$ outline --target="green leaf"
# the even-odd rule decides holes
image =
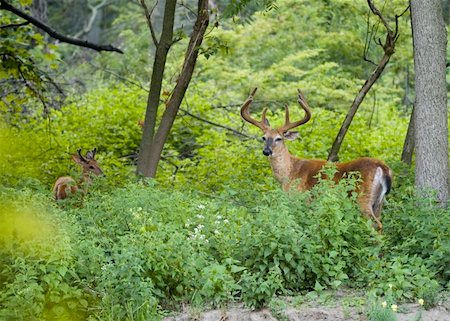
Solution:
[[[285,256],[286,261],[289,262],[292,260],[293,256],[291,253],[286,253]]]

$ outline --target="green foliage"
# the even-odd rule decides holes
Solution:
[[[210,195],[187,189],[180,191],[164,188],[153,181],[130,183],[120,188],[103,190],[102,186],[106,181],[97,181],[80,205],[68,203],[57,209],[47,192],[37,186],[22,190],[2,189],[3,236],[1,281],[4,286],[0,294],[3,316],[13,319],[23,317],[29,319],[45,317],[69,316],[73,319],[139,319],[158,318],[164,309],[173,309],[179,301],[201,306],[223,306],[232,301],[243,301],[248,307],[265,307],[275,295],[314,292],[350,287],[367,289],[376,298],[391,298],[392,302],[423,300],[434,305],[441,284],[447,282],[448,268],[441,263],[447,254],[441,250],[438,255],[422,253],[409,242],[404,241],[391,220],[395,211],[388,206],[385,217],[385,236],[378,235],[372,226],[372,222],[361,215],[354,199],[349,197],[358,182],[357,176],[336,183],[324,179],[309,193],[284,193],[276,189],[262,193],[251,189],[227,187]],[[435,238],[436,234],[423,234],[421,241],[426,244]],[[403,200],[393,200],[393,207],[409,204]],[[331,177],[334,170],[331,166],[326,172]],[[22,315],[17,314],[18,305],[22,307]]]
[[[371,321],[396,321],[398,320],[395,314],[392,310],[391,307],[383,306],[377,302],[378,303],[373,303],[368,312],[368,319]]]
[[[390,246],[394,247],[399,253],[416,255],[431,263],[439,262],[439,266],[431,266],[439,272],[441,276],[445,280],[449,280],[449,276],[444,273],[450,265],[448,260],[450,248],[449,238],[450,236],[450,227],[448,224],[450,218],[448,210],[443,208],[437,208],[432,200],[420,200],[410,197],[405,202],[393,204],[388,213],[395,213],[395,218],[388,215],[385,226],[391,231],[388,241]]]
[[[71,221],[66,218],[57,210],[49,204],[46,198],[29,190],[21,191],[15,191],[2,188],[0,192],[0,218],[2,222],[0,229],[0,260],[1,264],[0,279],[2,286],[0,293],[0,318],[11,320],[69,319],[74,320],[85,320],[87,307],[91,299],[83,289],[80,278],[76,271],[75,256],[73,249],[73,231],[70,227]]]
[[[287,146],[294,155],[310,158],[325,158],[348,106],[373,66],[361,60],[366,30],[366,2],[343,0],[335,1],[281,0],[274,9],[252,15],[252,23],[237,26],[228,21],[221,22],[222,28],[209,33],[196,72],[164,150],[156,180],[137,182],[133,169],[142,133],[137,121],[143,120],[147,92],[145,88],[151,69],[147,29],[143,15],[132,5],[120,14],[115,7],[108,7],[118,16],[113,25],[122,29],[119,38],[127,54],[119,57],[107,54],[89,58],[78,66],[68,65],[65,74],[72,87],[61,108],[53,109],[42,118],[29,87],[0,101],[1,122],[0,133],[0,266],[0,318],[11,320],[69,319],[74,320],[139,320],[160,319],[165,309],[177,309],[180,304],[221,307],[236,300],[254,308],[267,306],[276,295],[308,294],[320,298],[325,291],[346,288],[367,290],[377,300],[395,302],[424,300],[427,307],[436,303],[439,291],[450,284],[450,210],[436,209],[430,201],[413,198],[413,172],[398,162],[409,117],[402,103],[407,66],[411,63],[410,38],[406,35],[407,21],[400,20],[401,35],[397,49],[382,78],[371,91],[354,120],[340,153],[342,162],[362,155],[385,159],[394,170],[394,187],[383,212],[384,235],[377,235],[368,219],[362,217],[352,194],[359,179],[352,176],[338,184],[325,180],[308,193],[282,193],[261,150],[260,130],[240,120],[239,107],[252,87],[260,87],[251,109],[256,118],[267,104],[271,122],[277,126],[285,119],[281,105],[288,103],[293,118],[301,117],[296,100],[296,88],[302,88],[314,113],[311,121],[299,129],[301,138]],[[1,76],[9,80],[17,76],[17,58],[25,61],[27,77],[42,85],[47,78],[35,66],[54,68],[57,58],[69,56],[67,48],[43,46],[43,39],[30,28],[23,27],[12,33],[2,28],[0,48],[9,55],[2,63]],[[80,169],[70,160],[70,153],[98,147],[98,160],[107,177],[96,179],[86,194],[55,204],[49,192],[57,176],[81,177]],[[163,99],[167,98],[183,57],[181,46],[174,46],[168,60]],[[368,316],[373,320],[392,320],[392,309],[374,306]],[[398,13],[405,1],[390,1],[383,13]],[[369,55],[375,62],[380,49],[372,45]],[[2,15],[2,25],[14,22],[10,16]],[[247,2],[230,1],[236,8]],[[372,37],[383,37],[379,31]],[[332,177],[333,167],[326,173]]]
[[[411,300],[415,298],[424,299],[427,305],[435,305],[437,295],[441,288],[447,284],[449,279],[449,248],[448,241],[450,212],[443,208],[439,209],[429,200],[416,198],[410,195],[407,190],[403,189],[403,193],[396,193],[395,199],[390,200],[383,213],[384,230],[386,234],[381,252],[383,255],[381,259],[371,262],[366,271],[369,276],[368,282],[375,283],[374,290],[378,296],[388,295],[397,300]]]
[[[46,44],[43,35],[32,28],[30,24],[26,24],[22,19],[3,9],[0,18],[0,60],[0,81],[2,85],[0,92],[0,115],[6,119],[8,123],[13,123],[30,118],[45,116],[51,106],[56,107],[61,103],[62,95],[51,76],[58,67],[57,62],[59,55],[56,46]],[[11,4],[17,7],[29,5],[31,1],[15,1]]]
[[[41,175],[39,162],[35,161],[39,158],[40,151],[39,146],[35,144],[36,133],[24,132],[18,130],[18,129],[9,127],[5,123],[0,121],[0,181],[2,185],[7,183],[17,187],[18,182],[25,177],[30,178],[37,178]]]

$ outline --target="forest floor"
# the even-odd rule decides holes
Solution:
[[[237,304],[231,305],[226,308],[203,311],[187,307],[181,312],[174,316],[166,317],[163,321],[345,321],[369,321],[368,314],[369,307],[363,298],[352,296],[343,296],[338,298],[334,298],[328,302],[324,302],[320,299],[306,302],[299,305],[293,300],[289,298],[283,299],[275,299],[276,304],[271,304],[271,307],[258,310],[251,310],[246,308],[241,304]],[[450,297],[440,300],[439,304],[428,310],[426,310],[418,304],[407,304],[399,305],[396,314],[395,312],[396,319],[379,316],[376,320],[419,321],[450,321]]]

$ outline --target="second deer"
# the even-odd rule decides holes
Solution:
[[[241,115],[243,119],[261,129],[264,134],[262,138],[264,142],[263,154],[268,157],[275,177],[285,191],[289,190],[293,182],[298,180],[297,190],[302,191],[310,190],[318,181],[318,174],[328,161],[313,159],[301,159],[290,154],[285,144],[285,140],[293,140],[298,136],[298,132],[294,132],[289,130],[304,124],[310,120],[311,112],[303,94],[298,89],[298,102],[305,112],[304,118],[295,122],[290,122],[288,105],[285,106],[285,124],[278,128],[271,128],[266,116],[267,108],[262,111],[262,120],[258,121],[250,116],[249,109],[257,88],[255,88],[241,107]],[[392,171],[382,160],[365,157],[343,163],[336,163],[336,173],[333,180],[338,181],[349,173],[354,172],[360,173],[362,181],[357,188],[359,205],[363,214],[368,217],[373,219],[377,225],[379,231],[382,231],[381,211],[385,196],[389,193],[392,183]]]
[[[103,174],[103,173],[95,157],[97,150],[95,147],[93,150],[87,152],[85,158],[81,154],[81,149],[78,149],[78,154],[72,155],[73,161],[81,166],[83,171],[82,177],[79,183],[76,182],[75,179],[69,176],[59,177],[54,184],[53,189],[53,193],[56,200],[66,199],[68,196],[77,192],[81,188],[83,188],[82,192],[86,194],[88,185],[92,182],[91,174],[98,176]]]

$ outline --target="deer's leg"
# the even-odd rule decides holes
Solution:
[[[378,209],[375,213],[373,205],[370,195],[362,195],[358,198],[358,202],[360,206],[362,213],[367,217],[373,219],[377,227],[379,233],[381,233],[383,227],[381,222],[379,218],[380,218],[381,204],[379,204]]]

